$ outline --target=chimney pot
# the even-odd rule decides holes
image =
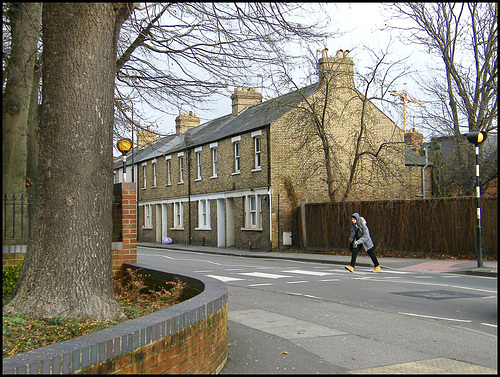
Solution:
[[[175,119],[176,127],[176,133],[177,135],[182,133],[189,129],[196,127],[200,125],[200,119],[197,114],[192,111],[188,111],[190,112],[181,112],[179,116]]]
[[[350,59],[343,59],[348,58],[349,50],[343,50],[341,49],[337,50],[336,57],[329,57],[326,53],[327,49],[323,49],[323,57],[319,59],[317,67],[320,81],[328,80],[333,82],[337,85],[352,88],[354,88],[354,62]]]
[[[231,96],[232,104],[232,115],[235,116],[247,107],[252,106],[258,104],[262,102],[262,96],[257,89],[253,88],[244,88],[238,87]]]

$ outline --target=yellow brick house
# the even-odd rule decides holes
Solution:
[[[354,88],[352,59],[340,49],[335,58],[329,58],[326,49],[318,63],[319,78],[318,82],[279,97],[263,102],[261,94],[254,88],[236,88],[232,96],[232,113],[200,125],[199,117],[193,113],[181,113],[176,119],[176,134],[152,142],[136,152],[134,158],[137,173],[138,207],[138,242],[161,242],[167,235],[176,243],[201,244],[220,247],[234,247],[267,250],[292,244],[296,236],[294,229],[294,212],[302,199],[312,201],[416,198],[421,194],[418,183],[419,164],[404,164],[411,152],[405,147],[403,131],[382,112]],[[314,125],[321,124],[324,129],[319,131]],[[319,139],[318,132],[329,136]],[[116,171],[122,167],[119,162],[115,166]],[[324,154],[329,151],[329,164]],[[327,165],[332,174],[326,175]],[[350,169],[356,162],[358,169]]]

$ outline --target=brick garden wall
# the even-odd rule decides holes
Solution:
[[[223,282],[203,276],[184,276],[173,273],[154,270],[139,264],[129,264],[124,268],[141,269],[141,273],[150,274],[152,278],[169,282],[176,277],[189,286],[203,291],[197,296],[166,309],[99,331],[3,359],[3,374],[95,374],[112,374],[116,373],[151,374],[161,373],[176,374],[220,373],[228,358],[227,343],[228,294],[227,287]]]

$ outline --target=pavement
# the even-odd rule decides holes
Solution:
[[[229,356],[221,374],[399,374],[497,374],[497,370],[481,366],[480,360],[473,364],[461,361],[455,353],[444,352],[442,357],[429,358],[427,353],[418,348],[401,346],[405,342],[394,345],[392,341],[385,343],[383,335],[378,342],[372,339],[373,335],[357,336],[355,331],[351,334],[318,324],[298,319],[294,315],[288,316],[271,312],[263,305],[247,310],[230,310],[228,323],[230,331],[228,338]],[[192,252],[255,258],[267,258],[341,265],[349,264],[351,256],[286,251],[275,252],[230,248],[220,248],[206,246],[139,242],[137,246],[182,250]],[[406,258],[394,258],[378,257],[382,270],[409,270],[439,273],[466,274],[493,277],[497,277],[497,261],[483,261],[482,267],[478,267],[478,260],[441,260]],[[370,319],[369,323],[378,323],[378,327],[383,329],[402,326],[395,317],[385,318],[386,313],[379,317]],[[469,340],[472,347],[496,348],[496,336],[476,339],[471,332]],[[434,326],[431,322],[427,324],[418,324],[418,329],[408,328],[409,336],[423,339],[436,328],[427,329],[422,326]],[[272,299],[276,296],[263,297],[265,292],[257,290],[248,290],[244,299],[250,302]],[[359,322],[351,317],[353,308],[348,308],[348,313],[335,313],[337,321],[349,321],[353,327]],[[357,266],[372,267],[371,258],[361,252],[357,259]],[[285,298],[283,302],[274,302],[278,306],[289,305]],[[287,331],[291,328],[296,329],[300,328],[302,332]],[[443,342],[453,343],[453,339],[443,339]],[[367,326],[363,323],[359,320],[360,326]],[[368,333],[375,330],[368,327]],[[359,333],[363,334],[365,330],[361,329]],[[359,313],[362,318],[365,314]]]
[[[331,264],[346,265],[350,263],[350,256],[342,255],[330,255],[311,252],[269,251],[265,251],[231,248],[222,248],[196,245],[174,244],[165,245],[158,243],[142,242],[138,242],[137,246],[172,249],[203,253],[255,258],[269,258]],[[497,261],[482,261],[482,267],[478,267],[479,263],[478,260],[444,260],[409,258],[395,258],[381,257],[377,256],[382,269],[402,269],[419,271],[451,273],[493,277],[497,277]],[[373,265],[369,256],[359,253],[357,259],[357,266],[371,267]]]

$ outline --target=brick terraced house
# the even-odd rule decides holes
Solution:
[[[403,131],[354,87],[353,62],[341,49],[335,58],[328,57],[326,48],[318,63],[319,79],[316,83],[262,103],[262,95],[254,88],[236,88],[232,96],[232,113],[200,125],[199,117],[192,112],[180,114],[176,119],[176,133],[154,141],[135,151],[134,159],[138,196],[138,242],[161,242],[167,235],[176,243],[201,244],[220,247],[232,247],[268,250],[291,245],[296,238],[294,213],[301,201],[407,199],[422,196],[422,176],[425,159],[406,146]],[[425,182],[428,195],[431,189],[430,169],[426,170]],[[115,164],[115,178],[123,166],[120,161]],[[357,169],[351,172],[357,147]],[[321,126],[325,137],[319,138]],[[325,150],[330,153],[326,164]],[[332,173],[327,177],[326,165]],[[130,152],[126,163],[130,164]],[[319,122],[318,115],[324,114]]]

